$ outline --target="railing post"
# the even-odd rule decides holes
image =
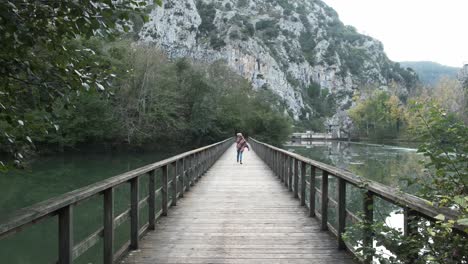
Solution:
[[[281,164],[280,158],[280,154],[279,152],[275,150],[275,165],[276,175],[279,179],[280,177],[280,162]]]
[[[300,205],[303,206],[305,205],[306,186],[306,163],[302,161],[301,164],[301,173],[300,171],[301,177],[301,192],[300,190],[301,196]]]
[[[162,204],[161,206],[162,210],[162,214],[163,216],[167,216],[168,212],[168,166],[167,164],[162,167],[162,198],[161,200]]]
[[[416,233],[418,232],[417,227],[415,229],[414,223],[418,220],[415,220],[415,219],[417,215],[413,210],[407,207],[404,207],[403,218],[404,216],[404,226],[403,228],[404,236],[409,237],[407,236],[412,236]],[[412,253],[409,257],[408,255],[409,260],[408,263],[412,263],[418,258],[418,254],[416,253]]]
[[[200,155],[201,154],[197,153],[195,155],[195,182],[198,182],[200,174]]]
[[[131,200],[130,223],[131,227],[130,242],[130,248],[134,250],[139,248],[139,243],[139,176],[137,176],[130,181],[131,185]]]
[[[310,180],[309,199],[309,216],[311,217],[315,217],[315,206],[316,186],[316,168],[315,166],[311,166]]]
[[[104,264],[113,264],[113,258],[114,236],[114,191],[112,187],[104,191],[104,230],[103,243],[104,251],[103,255],[104,259]]]
[[[293,176],[294,172],[293,169],[294,161],[293,163],[294,158],[290,157],[289,156],[288,168],[289,166],[288,179],[287,183],[288,189],[288,191],[292,192],[292,184]]]
[[[338,235],[338,249],[345,249],[346,247],[345,243],[342,237],[345,231],[346,219],[346,182],[344,179],[338,178],[338,196],[337,200],[338,204],[337,214],[338,230],[337,229]]]
[[[149,196],[148,201],[148,218],[149,230],[155,230],[155,198],[156,200],[155,193],[155,171],[153,170],[148,173],[149,180],[148,185],[148,192]]]
[[[404,220],[404,226],[403,228],[404,236],[410,236],[412,233],[413,232],[412,223],[411,223],[414,218],[414,214],[410,208],[405,207],[404,210],[403,214]]]
[[[284,182],[285,168],[285,162],[286,162],[285,158],[285,154],[281,153],[280,154],[280,178],[281,182]]]
[[[298,186],[299,184],[299,161],[296,159],[294,159],[294,189],[294,197],[297,198],[298,198],[299,194]]]
[[[321,230],[326,231],[324,230],[328,230],[328,225],[327,227],[328,219],[328,172],[326,171],[322,171],[321,192],[322,192],[321,199]]]
[[[373,247],[373,231],[371,226],[373,223],[373,216],[374,200],[374,196],[372,192],[368,191],[367,190],[364,194],[363,201],[363,206],[364,218],[363,220],[365,224],[365,226],[363,238],[363,246],[368,248]],[[372,262],[372,256],[368,256],[364,261],[364,263],[369,264],[373,263]]]
[[[73,260],[73,208],[71,204],[59,210],[59,216],[58,214],[59,220],[59,224],[58,229],[59,239],[58,238],[59,245],[59,249],[58,247],[59,253],[59,264],[71,264]]]
[[[187,163],[187,186],[186,190],[189,191],[191,186],[192,186],[192,168],[193,164],[192,159],[192,155],[191,155],[186,158],[188,158]]]
[[[178,185],[177,181],[177,161],[176,161],[172,163],[174,173],[173,174],[172,189],[173,194],[172,199],[171,206],[176,206],[177,204],[177,189]]]
[[[289,156],[285,154],[286,159],[285,160],[285,168],[284,185],[287,187],[288,186],[289,178],[290,171],[289,173],[290,165],[290,158]]]
[[[182,158],[181,160],[181,164],[179,164],[180,175],[181,179],[181,183],[182,187],[181,188],[180,197],[183,198],[184,196],[185,189],[186,185],[186,178],[185,180],[186,175],[185,170],[186,170],[185,165],[185,158]]]

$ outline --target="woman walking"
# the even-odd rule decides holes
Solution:
[[[237,147],[237,162],[241,164],[242,164],[242,156],[243,152],[245,149],[246,147],[250,152],[250,149],[247,143],[247,142],[241,133],[237,133],[236,145]]]

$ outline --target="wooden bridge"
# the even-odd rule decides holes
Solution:
[[[58,264],[68,264],[102,241],[102,261],[107,264],[120,262],[131,264],[168,263],[339,263],[371,262],[353,257],[353,247],[343,241],[342,236],[347,223],[358,221],[372,222],[374,197],[379,197],[405,209],[405,233],[409,232],[412,214],[432,220],[441,211],[418,198],[372,181],[365,181],[350,173],[250,139],[253,150],[247,154],[243,165],[236,163],[233,138],[221,142],[176,156],[108,179],[18,211],[6,221],[0,224],[0,239],[13,235],[31,225],[40,224],[43,219],[58,217]],[[86,199],[102,195],[103,226],[79,242],[74,244],[73,209]],[[347,199],[346,191],[349,184],[365,190],[362,199],[364,218],[361,219],[346,209]],[[114,209],[115,188],[125,184],[130,184],[130,208],[117,216]],[[115,230],[126,221],[130,221],[130,239],[121,246],[115,246]],[[372,245],[372,232],[364,233],[363,243]],[[329,190],[334,185],[335,195],[329,195]],[[334,208],[334,213],[330,215],[330,208]],[[147,217],[142,219],[143,209]]]

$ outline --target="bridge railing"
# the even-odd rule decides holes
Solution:
[[[346,218],[354,222],[364,222],[370,224],[374,222],[374,206],[375,196],[404,209],[404,226],[403,231],[406,236],[414,231],[412,221],[416,221],[420,218],[435,222],[437,215],[442,214],[449,219],[457,218],[457,212],[432,206],[428,201],[374,181],[362,178],[354,174],[337,168],[302,156],[261,142],[251,138],[250,143],[257,154],[262,158],[289,190],[294,192],[294,196],[299,199],[302,206],[306,206],[309,210],[309,216],[319,218],[321,229],[331,231],[337,238],[338,249],[347,249],[354,254],[354,249],[342,239],[346,226]],[[346,208],[347,200],[346,190],[347,185],[351,185],[363,190],[362,205],[363,217],[358,217]],[[369,229],[364,231],[362,243],[370,248],[373,244],[373,232]],[[334,207],[336,211],[336,228],[329,222],[329,207]],[[336,199],[329,194],[329,182],[334,177],[336,181]],[[461,226],[455,226],[457,232],[464,232]],[[316,201],[318,201],[320,208],[316,208]],[[315,183],[320,180],[320,187]],[[372,262],[367,258],[366,263]]]
[[[103,256],[105,264],[113,263],[119,260],[130,250],[138,249],[140,238],[149,230],[154,230],[157,219],[168,214],[169,207],[176,205],[179,197],[183,197],[184,192],[189,190],[220,156],[235,140],[231,138],[221,142],[187,152],[107,179],[20,210],[0,224],[0,240],[21,231],[31,225],[39,225],[42,220],[58,216],[58,264],[69,264],[103,239]],[[89,236],[74,245],[73,210],[77,204],[96,196],[102,196],[103,210],[103,225]],[[130,184],[130,207],[122,213],[116,216],[114,209],[114,189],[124,184]],[[129,218],[130,222],[130,239],[119,249],[114,252],[114,230]],[[140,193],[140,181],[143,177],[147,177],[148,195],[142,199]],[[146,206],[148,210],[148,219],[145,220],[145,224],[141,227],[140,211]],[[156,189],[156,180],[161,182],[161,187]],[[155,206],[157,201],[161,202],[160,206]],[[162,208],[156,212],[157,207]]]

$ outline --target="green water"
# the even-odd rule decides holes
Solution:
[[[98,154],[80,154],[53,156],[36,160],[28,169],[19,171],[11,171],[5,174],[0,174],[0,221],[5,219],[16,210],[102,180],[107,178],[177,154],[178,153],[142,153]],[[52,217],[42,221],[36,225],[28,226],[18,233],[11,235],[0,241],[0,263],[17,264],[55,263],[57,259],[57,217]],[[103,221],[102,214],[103,207],[102,196],[97,196],[78,204],[74,208],[74,240],[76,244],[82,240],[102,226]],[[115,189],[115,216],[129,208],[129,184],[123,184]],[[102,263],[102,241],[76,260],[75,263]],[[115,251],[129,239],[129,221],[127,221],[116,229]],[[140,199],[147,195],[147,177],[143,177],[140,181]],[[141,227],[147,219],[146,207],[141,209]]]
[[[0,219],[4,219],[9,214],[18,209],[102,180],[115,175],[165,158],[177,153],[123,153],[111,155],[93,154],[81,154],[54,156],[36,160],[27,170],[15,171],[0,175]],[[285,148],[300,154],[350,171],[367,178],[404,189],[411,192],[413,187],[408,187],[408,179],[422,176],[422,167],[418,161],[423,157],[413,149],[338,142],[329,142],[318,145],[302,146],[290,146]],[[17,264],[29,264],[54,263],[57,259],[57,217],[52,217],[29,227],[0,241],[0,263]],[[102,226],[102,196],[96,196],[74,207],[74,240],[76,244]],[[115,189],[115,216],[129,208],[129,184],[123,184]],[[376,198],[376,218],[387,221],[402,218],[394,213],[398,208]],[[76,263],[102,263],[102,241],[74,261]],[[347,186],[347,208],[354,212],[359,212],[361,204],[361,195],[355,187]],[[130,228],[128,220],[116,229],[115,251],[129,239]],[[140,180],[140,198],[147,195],[146,176]],[[329,193],[331,197],[336,197],[334,178],[330,177]],[[329,207],[329,221],[335,226],[335,208]],[[147,211],[145,206],[141,211],[141,227],[146,220]],[[318,199],[316,199],[317,208],[320,208]]]
[[[424,168],[420,161],[425,157],[417,153],[416,149],[396,146],[330,141],[328,142],[314,142],[311,144],[301,143],[283,147],[288,150],[309,158],[320,161],[351,172],[365,178],[398,188],[409,193],[416,193],[418,187],[413,183],[415,179],[424,176],[423,170]],[[403,225],[403,216],[401,213],[401,208],[375,196],[374,201],[374,221],[383,221],[391,227],[402,230]],[[358,216],[362,211],[363,197],[363,190],[348,184],[346,187],[346,209]],[[335,177],[329,176],[329,196],[336,201],[337,200],[336,181]],[[336,208],[329,202],[328,213],[330,223],[337,228],[336,217]],[[320,209],[320,201],[317,194],[315,201],[316,208]],[[352,244],[362,238],[352,236]],[[352,226],[352,219],[347,219],[346,226]],[[317,187],[320,188],[320,178],[317,178]],[[321,177],[321,172],[317,171],[316,177]]]
[[[287,149],[299,154],[334,166],[351,172],[365,178],[398,188],[411,193],[415,192],[415,186],[411,184],[414,179],[423,176],[423,166],[420,161],[424,158],[422,155],[417,153],[416,149],[397,146],[368,144],[364,143],[341,142],[337,141],[331,141],[327,142],[315,142],[310,145],[298,145],[284,147]]]

